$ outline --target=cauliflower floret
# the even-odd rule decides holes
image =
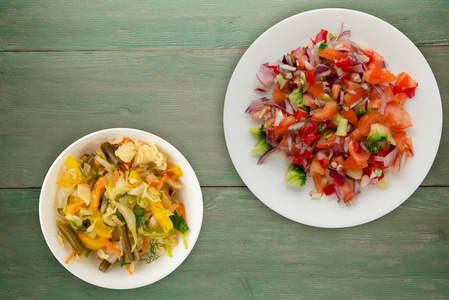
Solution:
[[[167,166],[166,159],[166,157],[160,152],[158,150],[154,143],[149,143],[151,144],[144,144],[139,147],[135,156],[134,165],[145,164],[152,162],[155,164],[155,168],[161,170],[165,170]]]
[[[133,159],[136,153],[136,148],[133,142],[128,142],[118,147],[119,148],[115,151],[115,155],[119,157],[123,162],[128,163]]]

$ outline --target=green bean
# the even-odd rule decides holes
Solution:
[[[91,153],[86,159],[83,164],[83,167],[85,163],[86,164],[92,165],[94,160],[95,154],[93,153]]]
[[[109,143],[107,142],[106,142],[101,145],[101,149],[104,153],[106,156],[108,160],[112,165],[116,166],[120,163],[120,159],[116,156],[113,149]]]
[[[104,273],[105,273],[111,264],[110,262],[105,259],[100,263],[99,268],[99,270],[103,272]]]
[[[124,259],[125,263],[131,263],[133,260],[133,256],[131,251],[131,247],[129,239],[127,225],[125,224],[122,226],[118,225],[119,233],[120,237],[122,237],[124,246]]]
[[[58,226],[58,227],[60,231],[68,241],[77,254],[80,256],[87,251],[87,249],[78,237],[75,232],[68,223],[63,223]]]

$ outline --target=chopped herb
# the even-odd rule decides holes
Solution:
[[[157,255],[157,250],[159,250],[161,246],[161,243],[154,239],[152,239],[148,247],[148,251],[145,254],[144,258],[141,258],[141,260],[146,262],[148,264],[158,259],[159,257],[158,253]]]
[[[116,213],[111,214],[114,215],[120,220],[118,221],[122,221],[121,222],[126,224],[126,222],[120,213],[116,212]]]
[[[322,42],[322,44],[321,42],[318,48],[318,51],[325,49],[328,45],[326,43]]]
[[[326,140],[332,136],[334,134],[331,133],[329,134],[323,138],[325,139],[323,140]]]
[[[94,169],[95,173],[91,170],[93,169],[91,167],[90,171],[88,175],[85,175],[83,171],[80,166],[79,169],[80,170],[83,177],[88,179],[88,183],[90,184],[94,184],[102,175],[99,171],[99,169],[97,168]]]
[[[136,218],[136,227],[138,228],[142,226],[145,222],[145,210],[142,208],[137,208],[139,209],[134,209],[134,213]]]
[[[189,230],[189,228],[187,224],[182,215],[179,215],[177,211],[175,210],[173,215],[170,216],[170,219],[173,223],[174,228],[182,233],[184,233]]]
[[[121,259],[120,266],[121,267],[125,266],[123,265],[128,265],[131,263],[126,263],[124,259],[122,261]]]
[[[87,230],[85,226],[84,225],[78,226],[77,225],[75,221],[73,220],[70,221],[73,225],[74,226],[80,230],[84,232]]]
[[[117,198],[119,199],[128,195],[128,193],[124,193],[124,194],[118,196]]]

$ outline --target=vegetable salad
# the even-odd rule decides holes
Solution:
[[[58,230],[57,240],[63,245],[67,240],[72,248],[72,252],[66,262],[67,264],[74,256],[78,259],[93,253],[101,260],[99,268],[103,273],[113,264],[124,266],[132,276],[136,261],[144,261],[150,263],[163,255],[171,256],[172,250],[177,246],[180,235],[187,250],[186,232],[190,229],[187,224],[184,205],[177,200],[177,191],[185,186],[178,180],[182,175],[181,168],[168,162],[164,154],[160,152],[154,143],[146,143],[132,138],[118,137],[105,142],[94,153],[86,154],[77,159],[71,156],[67,157],[60,179],[57,181],[58,187],[56,206],[63,219],[57,222]]]
[[[339,34],[334,34],[322,29],[313,40],[311,37],[306,47],[301,46],[287,54],[282,59],[262,64],[257,75],[257,91],[263,94],[261,98],[251,102],[246,111],[252,118],[263,122],[260,128],[251,128],[251,132],[256,136],[257,142],[251,153],[261,156],[257,164],[263,163],[273,152],[284,151],[289,165],[284,178],[291,185],[304,186],[308,177],[313,179],[314,189],[310,193],[313,199],[318,199],[325,195],[335,197],[342,203],[350,203],[363,188],[369,185],[376,185],[380,188],[387,188],[389,170],[393,173],[400,171],[408,159],[414,155],[412,140],[404,130],[412,126],[411,118],[405,108],[407,100],[414,97],[418,83],[406,73],[402,72],[396,75],[391,73],[383,57],[373,49],[363,47],[350,39],[351,30],[344,31],[342,25]]]

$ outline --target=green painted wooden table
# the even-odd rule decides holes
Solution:
[[[378,220],[356,227],[332,230],[309,227],[285,219],[264,206],[246,187],[236,172],[227,153],[223,132],[222,111],[226,88],[233,70],[244,51],[265,30],[285,18],[304,11],[326,7],[338,7],[356,9],[379,17],[401,30],[416,44],[428,61],[437,79],[441,94],[444,113],[449,113],[449,2],[445,0],[414,1],[400,0],[358,1],[254,1],[197,0],[193,1],[90,1],[86,0],[58,1],[2,0],[0,4],[0,172],[0,299],[134,299],[138,298],[169,299],[257,298],[262,299],[448,299],[449,295],[449,180],[448,128],[445,122],[439,152],[430,173],[414,194],[400,207]],[[199,177],[204,198],[204,221],[199,240],[188,258],[173,274],[151,285],[128,291],[115,291],[95,287],[71,275],[55,259],[43,239],[38,219],[38,199],[43,179],[52,162],[65,147],[83,135],[108,127],[131,127],[148,131],[165,138],[184,153]]]

